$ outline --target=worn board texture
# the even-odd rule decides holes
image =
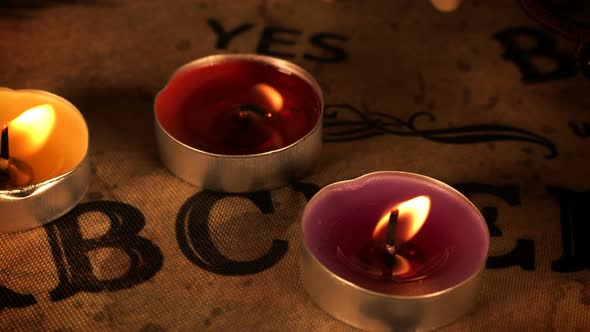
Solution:
[[[378,170],[401,170],[433,176],[462,190],[485,214],[492,236],[481,296],[474,311],[441,331],[490,330],[590,330],[589,226],[590,184],[588,169],[590,158],[590,82],[581,74],[574,56],[574,44],[546,31],[524,14],[516,1],[467,1],[450,15],[435,11],[428,1],[283,0],[209,1],[186,0],[0,1],[0,86],[49,90],[67,98],[83,112],[90,129],[91,188],[82,203],[66,216],[44,227],[21,233],[0,235],[0,331],[163,331],[232,330],[353,331],[315,306],[302,289],[298,264],[301,237],[300,217],[308,198],[318,187]],[[153,131],[152,100],[178,66],[205,55],[230,52],[271,54],[296,62],[315,76],[323,89],[327,104],[324,133],[325,145],[317,167],[298,184],[267,192],[239,196],[207,192],[185,183],[168,172],[158,160]]]

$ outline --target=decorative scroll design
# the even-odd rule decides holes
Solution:
[[[426,112],[417,112],[413,114],[405,121],[392,115],[381,112],[364,112],[349,104],[330,104],[325,106],[324,123],[324,141],[329,142],[342,142],[359,140],[386,134],[400,136],[419,136],[432,141],[449,144],[467,144],[498,141],[513,141],[530,143],[540,145],[548,151],[545,158],[552,159],[558,155],[557,148],[551,140],[527,130],[505,125],[493,124],[479,124],[444,128],[434,129],[422,129],[417,126],[419,121],[423,119],[434,123],[436,119],[433,114]]]

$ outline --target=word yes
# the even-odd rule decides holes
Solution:
[[[262,31],[256,49],[256,53],[261,54],[284,58],[295,58],[297,55],[288,49],[295,45],[302,34],[301,30],[269,26],[265,26]],[[348,42],[348,37],[339,34],[324,32],[314,33],[309,39],[309,43],[316,49],[303,54],[304,59],[321,63],[340,63],[348,59],[348,53],[343,49],[342,44]],[[255,25],[248,23],[244,23],[236,27],[230,28],[225,27],[217,20],[213,19],[209,19],[207,24],[215,34],[217,38],[215,47],[219,49],[227,49],[231,41],[237,37],[253,29]]]

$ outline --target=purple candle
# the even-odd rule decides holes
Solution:
[[[303,213],[303,249],[302,270],[304,286],[312,298],[325,310],[337,318],[360,328],[374,330],[397,328],[430,329],[446,324],[458,318],[471,308],[476,299],[480,274],[485,264],[489,245],[489,234],[484,220],[477,208],[461,194],[446,184],[424,176],[400,172],[376,172],[353,180],[336,183],[326,187],[310,200]]]

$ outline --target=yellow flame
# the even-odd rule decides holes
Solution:
[[[283,107],[284,101],[282,96],[276,89],[269,85],[264,83],[259,83],[252,88],[255,94],[261,98],[265,106],[271,110],[275,112],[281,111]]]
[[[43,104],[29,109],[24,112],[8,123],[10,140],[10,150],[11,156],[20,157],[20,158],[32,155],[36,153],[43,148],[55,125],[55,110],[50,104]]]
[[[430,199],[426,196],[419,196],[396,205],[389,210],[378,222],[373,232],[373,238],[377,240],[385,240],[385,235],[391,212],[397,210],[399,211],[395,234],[395,239],[396,243],[405,242],[409,241],[418,233],[426,221],[430,208]]]

